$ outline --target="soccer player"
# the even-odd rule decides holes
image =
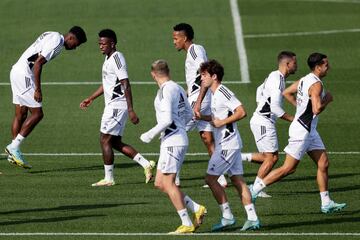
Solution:
[[[317,166],[317,181],[320,192],[321,202],[321,211],[324,213],[329,213],[343,209],[347,205],[344,203],[336,203],[330,199],[328,188],[328,169],[329,161],[325,147],[319,134],[316,129],[318,122],[318,115],[322,113],[328,105],[333,99],[332,95],[328,92],[324,91],[323,84],[321,79],[326,76],[330,66],[326,55],[319,53],[312,53],[308,58],[307,62],[311,72],[287,88],[283,93],[286,99],[297,107],[295,117],[289,128],[289,141],[284,150],[286,153],[286,158],[282,166],[273,170],[263,179],[253,185],[251,189],[253,200],[255,200],[257,194],[267,186],[275,182],[280,180],[286,176],[295,172],[296,168],[304,154],[307,153]]]
[[[274,165],[278,160],[278,141],[275,123],[276,124],[277,117],[290,122],[293,120],[293,116],[285,112],[282,107],[283,99],[282,93],[285,88],[285,80],[290,74],[294,74],[297,69],[297,62],[295,53],[288,51],[283,51],[278,54],[278,70],[271,72],[262,84],[257,88],[257,99],[258,105],[250,121],[250,126],[255,139],[256,145],[259,152],[257,153],[243,153],[242,156],[243,160],[256,162],[261,164],[254,183],[255,183],[261,180],[270,172]],[[261,191],[258,196],[261,197],[271,197],[271,196]]]
[[[203,46],[193,43],[194,33],[192,26],[186,23],[181,23],[173,26],[173,41],[175,48],[179,51],[183,50],[187,52],[185,63],[185,73],[187,88],[187,94],[189,102],[192,108],[194,107],[200,91],[201,83],[201,77],[199,71],[200,65],[207,60],[207,55]],[[209,155],[211,156],[214,150],[214,141],[212,132],[213,130],[212,126],[208,122],[201,120],[197,120],[194,118],[186,125],[186,132],[197,128],[197,129],[203,142],[207,149]],[[211,111],[210,108],[210,92],[206,89],[200,110],[202,114],[209,115]],[[227,184],[225,177],[221,176],[222,177],[218,179],[225,188]],[[180,184],[179,172],[177,178],[177,183]]]
[[[235,224],[235,219],[232,213],[224,190],[217,180],[219,176],[226,173],[228,174],[240,197],[247,213],[247,219],[241,230],[252,230],[260,228],[260,223],[256,213],[254,205],[251,201],[251,197],[250,192],[243,177],[243,169],[241,155],[242,141],[237,126],[236,122],[242,119],[246,116],[246,112],[242,104],[230,90],[222,84],[222,80],[224,73],[222,65],[215,60],[211,60],[202,64],[200,70],[203,87],[211,88],[211,115],[200,115],[201,119],[209,121],[213,124],[214,128],[215,150],[210,159],[208,165],[207,174],[205,179],[211,190],[222,212],[222,218],[218,224],[213,225],[212,231],[219,231]]]
[[[117,38],[115,32],[110,29],[104,29],[99,32],[99,46],[100,50],[105,56],[105,60],[102,69],[102,85],[90,96],[80,103],[80,109],[88,108],[96,98],[104,94],[105,106],[101,121],[100,134],[100,142],[102,150],[103,160],[104,164],[105,178],[93,184],[94,187],[101,186],[111,186],[115,184],[114,177],[114,154],[113,149],[119,151],[139,164],[144,168],[145,182],[147,183],[153,178],[152,170],[155,166],[155,162],[146,159],[131,146],[122,142],[122,138],[125,126],[128,116],[133,124],[138,124],[139,120],[133,108],[132,95],[125,59],[122,53],[116,50]]]
[[[171,80],[169,67],[165,60],[156,60],[151,67],[151,76],[155,80],[159,87],[154,103],[156,113],[157,125],[141,135],[140,139],[145,143],[149,143],[156,135],[161,134],[160,154],[157,167],[157,172],[155,180],[155,186],[162,191],[167,194],[178,213],[183,224],[175,230],[172,234],[192,233],[201,224],[206,213],[206,208],[193,201],[190,197],[181,192],[179,188],[175,183],[176,174],[180,169],[184,159],[188,146],[188,139],[186,131],[186,124],[192,119],[192,111],[187,99],[184,89]],[[194,223],[191,221],[186,207],[194,213]]]
[[[8,161],[13,164],[17,165],[24,168],[30,168],[32,167],[24,158],[20,150],[20,146],[25,139],[43,118],[42,103],[43,98],[41,84],[41,76],[43,65],[58,56],[64,47],[67,50],[72,50],[79,46],[87,41],[85,32],[80,26],[75,26],[70,29],[68,33],[64,35],[58,32],[43,32],[29,48],[24,52],[16,63],[12,67],[10,74],[10,79],[13,97],[13,103],[15,106],[15,116],[12,125],[12,133],[13,139],[11,143],[6,146],[5,150],[8,155]]]

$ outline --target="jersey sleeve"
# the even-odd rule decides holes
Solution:
[[[128,78],[127,67],[125,59],[123,55],[119,53],[115,53],[113,56],[113,65],[114,71],[116,75],[119,80],[126,79]]]
[[[172,109],[172,101],[174,93],[171,92],[171,87],[165,86],[162,90],[163,97],[161,101],[160,100],[160,104],[159,108],[161,112],[161,117],[162,118],[158,119],[157,125],[152,128],[149,132],[151,138],[152,138],[157,135],[164,131],[167,127],[171,125],[172,121],[171,111]]]
[[[226,106],[230,111],[233,111],[242,104],[237,98],[233,92],[232,92],[228,89],[223,86],[222,85],[219,89],[219,91],[221,94],[221,100]]]
[[[261,101],[262,93],[264,87],[264,83],[263,83],[257,87],[256,94],[256,102],[257,104]]]
[[[195,46],[194,48],[196,56],[195,61],[198,66],[199,69],[200,67],[200,66],[202,63],[207,61],[208,60],[207,57],[206,52],[204,48],[200,46]]]
[[[48,61],[53,58],[54,54],[55,56],[56,51],[59,51],[62,47],[61,38],[60,34],[48,34],[43,40],[43,45],[40,54]]]
[[[282,82],[280,78],[280,76],[275,76],[271,75],[268,80],[267,83],[267,87],[269,88],[270,92],[271,101],[270,106],[271,112],[278,117],[279,117],[283,116],[285,112],[282,107],[283,98],[282,94],[283,88],[284,87]]]

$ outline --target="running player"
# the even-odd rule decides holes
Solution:
[[[243,153],[242,156],[243,160],[252,161],[261,164],[254,183],[255,183],[263,179],[271,170],[278,160],[278,143],[276,127],[275,125],[277,117],[290,122],[293,120],[293,116],[285,112],[282,107],[283,99],[282,93],[285,88],[285,80],[290,74],[294,74],[297,69],[297,62],[295,53],[288,51],[283,51],[278,54],[278,70],[271,72],[262,84],[257,88],[257,101],[258,105],[250,121],[250,126],[255,139],[256,145],[258,149],[259,153]],[[271,197],[271,196],[261,191],[258,195],[260,197]]]
[[[180,169],[184,159],[188,146],[188,139],[185,126],[192,119],[192,111],[187,99],[185,91],[180,86],[170,79],[170,71],[166,60],[156,60],[151,67],[151,73],[152,77],[157,83],[159,87],[154,103],[156,113],[157,125],[148,131],[142,134],[140,138],[143,142],[148,143],[157,135],[161,133],[161,138],[160,153],[155,181],[155,186],[168,195],[173,205],[176,209],[182,221],[182,225],[175,230],[172,234],[192,233],[201,224],[206,213],[206,208],[193,201],[190,197],[184,194],[175,183],[176,174]],[[194,224],[190,219],[186,207],[194,213]]]
[[[237,126],[236,122],[242,119],[246,116],[246,112],[242,104],[230,90],[222,84],[222,80],[224,73],[222,65],[215,60],[211,60],[202,64],[200,70],[203,87],[211,88],[211,115],[200,115],[200,119],[209,121],[213,124],[214,128],[215,150],[209,161],[206,178],[206,182],[209,186],[222,212],[222,217],[219,223],[212,226],[212,231],[219,231],[235,224],[235,219],[231,211],[225,191],[217,181],[220,175],[227,173],[228,174],[240,197],[247,214],[247,219],[241,230],[252,230],[260,228],[260,223],[256,213],[254,204],[251,201],[251,197],[250,192],[243,177],[243,168],[241,158],[242,141]]]
[[[347,205],[344,203],[337,203],[330,199],[328,188],[328,169],[329,161],[325,147],[319,134],[317,131],[318,115],[323,112],[329,103],[333,101],[332,95],[328,92],[324,91],[323,84],[321,79],[326,76],[330,66],[326,55],[319,53],[312,53],[308,58],[307,62],[311,72],[284,90],[284,95],[292,104],[296,105],[296,112],[295,117],[289,128],[289,141],[284,150],[286,153],[286,158],[282,166],[273,170],[263,179],[254,184],[250,189],[252,194],[253,200],[255,200],[257,194],[267,186],[280,180],[290,174],[294,173],[298,164],[305,153],[307,153],[317,166],[317,181],[320,193],[321,201],[321,212],[328,213],[341,210]]]

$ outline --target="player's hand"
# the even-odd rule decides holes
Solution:
[[[92,101],[90,98],[88,98],[84,100],[80,103],[80,108],[83,109],[84,109],[91,105]]]
[[[34,93],[34,97],[35,101],[40,102],[38,103],[42,102],[42,93],[40,89],[36,89]]]
[[[133,110],[132,110],[128,112],[129,114],[130,119],[132,123],[136,125],[137,124],[139,123],[139,119],[136,114]]]
[[[330,92],[326,92],[324,99],[324,100],[328,102],[332,102],[333,101],[333,97]]]
[[[145,143],[150,143],[152,139],[149,135],[147,131],[146,133],[143,133],[140,137],[141,141]]]
[[[224,121],[217,118],[213,118],[213,120],[211,122],[212,125],[217,128],[222,127],[224,125]]]

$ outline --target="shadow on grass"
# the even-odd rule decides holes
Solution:
[[[51,208],[44,208],[24,209],[10,211],[0,212],[1,215],[14,214],[21,213],[36,212],[40,212],[61,211],[78,211],[96,209],[107,208],[111,208],[121,206],[138,205],[142,205],[149,204],[146,202],[140,202],[136,203],[129,203],[109,204],[99,204],[79,205],[68,205]]]
[[[336,192],[345,192],[349,191],[358,190],[360,189],[360,185],[351,185],[353,186],[340,187],[334,188],[330,188],[329,190],[331,193]],[[314,190],[312,191],[298,191],[292,192],[295,194],[318,194],[319,192],[318,190]]]
[[[13,225],[23,224],[32,223],[45,223],[58,222],[69,221],[84,218],[86,218],[103,217],[107,215],[79,215],[81,216],[76,216],[58,217],[47,218],[37,219],[28,219],[12,221],[0,222],[0,226]]]
[[[292,175],[291,177],[282,179],[281,181],[285,182],[302,181],[315,181],[316,179],[316,175],[306,176],[297,176]],[[329,180],[334,179],[340,178],[351,177],[360,175],[360,171],[359,173],[349,173],[333,174],[329,175]],[[296,173],[294,174],[296,175]]]
[[[307,226],[326,225],[330,225],[340,223],[355,223],[360,222],[360,218],[358,217],[345,217],[341,218],[333,218],[323,219],[312,221],[311,220],[307,221],[300,221],[284,223],[280,223],[276,224],[276,223],[262,225],[262,230],[271,230],[285,228],[290,228]]]
[[[29,172],[27,173],[34,174],[48,173],[55,172],[77,172],[82,171],[103,170],[105,166],[101,165],[91,165],[93,166],[81,167],[62,168],[55,169],[51,169],[35,171],[29,170]],[[123,168],[130,168],[141,167],[136,163],[118,163],[113,166],[116,168],[122,169]]]
[[[290,212],[284,213],[277,213],[261,214],[261,216],[267,217],[284,216],[298,216],[311,215],[328,216],[330,215],[322,213],[321,213],[319,207],[319,211],[313,212],[307,212],[309,213],[302,212],[298,212],[288,213]],[[359,208],[358,210],[352,211],[343,210],[343,211],[336,213],[334,213],[331,215],[335,214],[337,216],[342,215],[340,216],[351,215],[355,215],[360,213],[360,212]]]

